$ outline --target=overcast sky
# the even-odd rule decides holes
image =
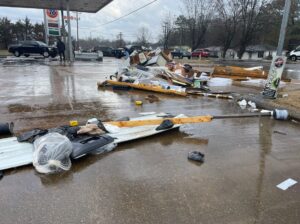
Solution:
[[[88,13],[80,13],[79,30],[79,34],[80,38],[86,38],[90,36],[95,37],[101,36],[103,38],[111,39],[116,37],[119,32],[122,32],[125,40],[136,40],[137,28],[144,26],[151,30],[152,36],[152,41],[156,41],[159,33],[162,33],[161,23],[162,19],[170,12],[174,15],[178,15],[182,12],[181,8],[182,8],[181,0],[158,0],[152,4],[120,20],[104,26],[101,25],[124,15],[154,0],[115,0],[96,14]],[[19,19],[23,19],[27,16],[33,23],[38,22],[43,22],[43,14],[42,10],[38,9],[13,8],[5,7],[0,7],[0,17],[8,17],[10,20],[15,21]],[[72,35],[74,36],[76,32],[76,22],[72,20]],[[75,16],[75,13],[71,14]]]

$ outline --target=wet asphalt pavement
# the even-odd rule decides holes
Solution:
[[[104,155],[84,157],[73,163],[70,172],[54,175],[40,175],[30,166],[9,170],[0,182],[0,223],[103,223],[107,224],[130,223],[264,223],[300,223],[300,183],[283,192],[275,186],[288,178],[300,181],[300,143],[298,123],[278,121],[265,117],[261,118],[223,119],[201,124],[185,125],[178,130],[120,145],[112,152]],[[0,121],[15,121],[15,131],[20,132],[38,127],[45,128],[67,124],[69,120],[76,119],[83,122],[92,117],[108,120],[126,116],[137,116],[141,112],[169,112],[175,114],[183,113],[187,115],[218,115],[244,112],[231,100],[197,97],[177,97],[155,94],[161,99],[157,102],[151,103],[144,99],[149,94],[141,91],[114,91],[110,89],[98,90],[96,83],[103,80],[115,71],[119,62],[113,59],[105,58],[103,63],[77,62],[72,67],[61,65],[57,62],[32,62],[0,64]],[[198,150],[205,154],[205,162],[201,165],[187,160],[187,153],[194,150]],[[141,100],[145,103],[141,106],[135,106],[135,100]]]

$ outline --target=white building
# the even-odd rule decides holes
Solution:
[[[269,45],[251,45],[247,47],[241,59],[244,60],[259,60],[269,58],[271,59],[274,56],[276,56],[276,47]],[[239,59],[238,58],[236,53],[235,59]]]
[[[275,56],[276,56],[276,47],[269,45],[251,45],[246,48],[246,50],[242,56],[242,60],[255,60],[270,59]],[[222,47],[218,46],[211,46],[211,47],[204,48],[208,50],[209,50],[211,57],[216,57],[221,58],[222,56]],[[229,49],[226,53],[226,59],[239,59],[238,56],[237,51],[233,49]],[[286,51],[283,51],[284,55]]]

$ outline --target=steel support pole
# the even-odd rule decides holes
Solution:
[[[72,41],[71,38],[71,30],[70,15],[70,1],[68,0],[66,1],[67,5],[67,13],[68,29],[68,46],[69,58],[70,62],[73,62],[74,61],[73,58]]]
[[[79,50],[79,27],[78,23],[79,17],[78,16],[78,12],[76,12],[76,19],[77,25],[76,23],[77,27],[77,37],[76,50]]]
[[[45,37],[45,42],[48,46],[49,43],[48,38],[48,27],[47,20],[46,16],[45,9],[43,9],[44,19],[44,30],[45,34],[44,39]]]
[[[69,53],[67,49],[68,49],[68,45],[67,47],[66,42],[67,44],[66,39],[66,31],[65,27],[64,12],[62,8],[61,10],[62,26],[61,37],[62,35],[62,41],[65,43],[66,47],[65,52],[65,56],[68,61],[69,57]]]
[[[65,27],[64,16],[63,9],[61,9],[61,14],[62,26],[61,35],[63,39],[64,44],[66,42],[65,37]]]
[[[288,23],[289,15],[291,4],[291,0],[285,0],[285,3],[283,15],[281,26],[279,39],[278,43],[277,52],[277,56],[282,56],[282,54],[285,38],[287,25]]]

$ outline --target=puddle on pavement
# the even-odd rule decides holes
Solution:
[[[30,209],[31,220],[21,220],[28,223],[43,219],[41,210],[48,208],[50,200],[53,208],[63,208],[69,211],[75,211],[68,221],[74,223],[82,219],[82,211],[85,215],[92,211],[97,218],[108,216],[110,221],[127,219],[131,223],[136,223],[134,211],[156,223],[170,223],[170,217],[175,217],[173,223],[178,222],[178,218],[189,216],[207,223],[230,223],[242,220],[262,220],[267,208],[275,204],[280,205],[287,198],[293,202],[299,201],[298,186],[283,195],[274,190],[276,184],[286,177],[299,178],[299,129],[299,125],[291,122],[281,122],[265,117],[263,118],[225,119],[199,124],[183,125],[180,129],[132,142],[121,144],[113,152],[97,156],[87,156],[73,162],[70,171],[56,175],[38,175],[30,165],[6,171],[0,186],[0,200],[7,202],[0,204],[0,209],[10,221],[16,223],[18,217],[27,217],[20,208]],[[200,115],[218,115],[247,112],[240,109],[234,101],[201,97],[175,97],[155,94],[161,100],[151,103],[144,99],[150,94],[139,91],[125,91],[97,90],[96,82],[104,78],[106,67],[89,67],[87,74],[73,75],[69,69],[62,74],[47,70],[46,66],[34,68],[47,73],[41,75],[43,82],[28,78],[25,90],[30,86],[45,85],[51,93],[45,92],[34,95],[34,90],[24,91],[24,96],[12,96],[4,91],[0,101],[5,109],[1,109],[1,118],[16,122],[15,127],[19,132],[36,127],[48,128],[66,124],[73,118],[83,122],[92,117],[97,117],[105,120],[128,116],[137,116],[142,112],[169,112],[173,114]],[[188,151],[202,151],[205,155],[205,162],[199,167],[187,161]],[[18,70],[19,74],[14,74],[18,83],[10,83],[11,90],[20,88],[24,81],[22,71]],[[290,218],[290,211],[281,206],[280,214],[285,213]],[[141,100],[145,103],[141,106],[135,106],[135,100]],[[299,208],[295,203],[291,205],[293,211]],[[288,134],[280,135],[274,130],[278,130]],[[278,213],[270,211],[272,217]],[[155,218],[146,214],[157,214]],[[182,218],[182,223],[188,221]],[[11,207],[17,208],[11,211]],[[71,75],[74,80],[73,85]]]

